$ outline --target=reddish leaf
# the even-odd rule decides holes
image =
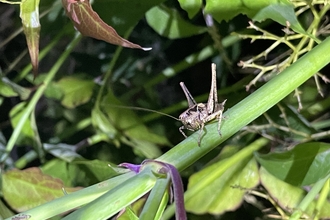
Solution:
[[[88,0],[62,0],[63,5],[67,15],[73,22],[75,27],[82,35],[92,37],[96,39],[102,40],[109,43],[122,46],[124,47],[141,49],[146,51],[152,48],[144,48],[139,45],[133,43],[123,38],[118,35],[114,28],[106,24],[92,8]]]
[[[16,211],[21,212],[29,209],[59,197],[64,196],[63,188],[64,188],[63,182],[59,179],[54,178],[48,175],[42,173],[39,168],[35,167],[23,170],[19,170],[15,169],[7,172],[2,175],[2,181],[3,186],[2,190],[4,198],[9,205]],[[65,188],[65,192],[72,192],[77,190],[81,188]]]
[[[20,16],[22,21],[24,34],[25,34],[29,51],[30,56],[34,74],[35,78],[38,72],[38,67],[39,45],[40,26],[39,19],[39,0],[24,0],[20,5]]]

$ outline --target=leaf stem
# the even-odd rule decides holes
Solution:
[[[317,195],[321,190],[324,185],[330,177],[330,174],[328,174],[328,175],[314,184],[312,188],[309,192],[304,198],[301,202],[296,208],[296,209],[291,216],[289,220],[296,220],[300,219],[300,218],[304,212],[308,207]]]

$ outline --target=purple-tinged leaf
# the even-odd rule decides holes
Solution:
[[[181,177],[178,171],[173,165],[166,163],[161,163],[168,168],[172,181],[173,190],[175,206],[176,206],[176,219],[181,220],[187,219],[184,204],[184,193],[183,184],[181,178]]]
[[[144,164],[152,162],[160,164],[167,169],[164,169],[159,170],[163,173],[164,171],[169,173],[171,178],[173,190],[175,206],[176,206],[176,219],[179,220],[183,220],[187,219],[184,204],[184,191],[182,182],[181,177],[178,171],[173,165],[159,161],[153,160],[147,160],[142,163]]]
[[[136,174],[139,173],[142,165],[137,165],[129,163],[122,163],[117,166],[119,166],[124,167],[136,173]]]
[[[152,49],[150,48],[144,48],[139,45],[133,43],[121,37],[117,34],[116,30],[104,22],[99,16],[92,8],[90,4],[89,0],[61,0],[67,15],[73,22],[75,27],[82,35],[92,37],[99,40],[102,40],[109,43],[122,46],[124,47],[141,49],[147,51]]]
[[[155,163],[161,165],[161,169],[160,167],[157,171],[157,173],[162,174],[169,174],[172,182],[172,187],[174,196],[174,200],[176,207],[176,219],[179,220],[185,220],[187,219],[184,205],[184,191],[182,181],[180,175],[178,171],[173,165],[159,161],[153,160],[144,160],[141,165],[137,165],[129,163],[122,163],[118,165],[124,167],[125,167],[136,173],[140,172],[142,166],[147,164],[150,163]]]

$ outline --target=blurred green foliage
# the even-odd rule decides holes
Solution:
[[[143,47],[152,47],[151,51],[145,51],[118,47],[99,40],[81,36],[66,16],[60,1],[24,1],[24,5],[10,4],[0,0],[0,147],[1,183],[0,218],[5,218],[45,203],[66,193],[85,187],[95,193],[93,199],[122,185],[133,183],[126,180],[132,177],[123,169],[116,166],[122,162],[139,163],[146,159],[161,157],[184,139],[178,129],[181,123],[163,115],[131,108],[136,107],[160,111],[176,117],[188,107],[178,82],[184,81],[197,102],[206,102],[211,83],[211,63],[217,63],[218,94],[220,101],[227,99],[225,109],[230,109],[311,50],[326,38],[328,33],[327,18],[329,6],[321,1],[314,5],[303,2],[271,1],[256,1],[244,4],[240,1],[222,1],[206,0],[204,6],[202,1],[148,0],[95,0],[91,6],[105,22],[116,30],[120,36]],[[329,89],[323,84],[329,82],[326,67],[300,87],[294,87],[294,95],[288,96],[261,116],[209,152],[204,152],[194,161],[179,161],[187,164],[181,172],[186,191],[188,219],[217,219],[220,214],[222,219],[251,219],[273,217],[311,216],[315,213],[316,218],[330,218],[329,212],[328,165],[329,145],[321,142],[328,142],[330,122],[328,113],[330,108]],[[38,76],[34,78],[26,41],[35,44],[34,35],[38,35],[40,46]],[[145,200],[145,196],[126,210],[121,219],[135,219]],[[27,29],[37,14],[23,14],[21,22],[20,12],[32,13],[23,9],[33,4],[32,11],[39,9],[41,28]],[[155,181],[147,171],[139,179],[150,177],[143,185],[147,192]],[[42,198],[34,199],[32,204],[25,194],[19,194],[20,189]],[[87,190],[76,197],[87,200],[74,207],[90,202]],[[174,213],[171,206],[165,213],[165,219],[169,219]],[[310,194],[301,187],[315,185]],[[266,98],[276,91],[272,90],[264,94]],[[142,190],[133,195],[140,198]],[[248,23],[252,19],[263,23]],[[300,216],[295,212],[301,208]],[[312,204],[307,211],[306,204]],[[210,136],[208,128],[205,136]],[[316,194],[321,196],[313,200]]]

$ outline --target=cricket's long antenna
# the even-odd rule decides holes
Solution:
[[[118,108],[129,109],[137,110],[142,111],[157,113],[161,115],[163,115],[171,118],[175,120],[180,121],[179,119],[171,115],[165,113],[150,109],[142,108],[143,107],[128,106],[124,106],[111,104],[107,104],[107,106],[110,106]]]

